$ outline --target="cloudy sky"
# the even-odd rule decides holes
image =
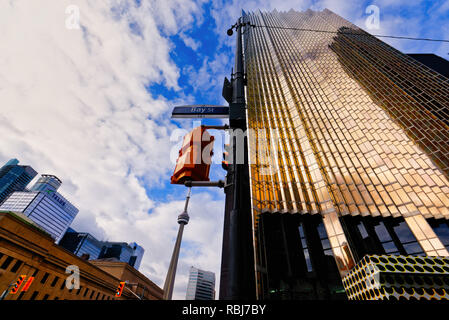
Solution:
[[[180,128],[188,129],[196,125],[191,120],[171,121],[172,106],[195,103],[224,104],[220,89],[225,75],[229,77],[232,65],[234,37],[227,37],[226,32],[243,10],[303,10],[328,8],[371,33],[445,39],[449,33],[449,1],[389,0],[370,1],[292,0],[249,1],[159,0],[1,0],[0,8],[0,164],[14,157],[39,172],[57,175],[63,182],[60,192],[81,210],[71,226],[78,231],[89,232],[101,240],[137,242],[146,249],[140,271],[162,288],[178,227],[176,220],[184,205],[185,187],[169,185],[169,179],[174,169],[173,156],[178,150]],[[175,285],[174,299],[185,299],[189,266],[215,272],[217,281],[216,291],[218,296],[221,254],[224,201],[222,189],[193,189],[189,210],[191,219],[185,230]],[[430,52],[449,59],[449,47],[447,43],[394,40],[387,40],[391,45],[407,53]],[[380,13],[379,29],[369,30],[366,23],[368,5],[377,5]],[[211,179],[223,178],[225,172],[216,164],[211,167]],[[222,136],[216,130],[216,154],[221,155]]]

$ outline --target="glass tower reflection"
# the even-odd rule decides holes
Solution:
[[[448,125],[449,79],[374,37],[330,11],[326,9],[322,11],[249,13],[243,19],[255,26],[244,29],[244,45],[247,80],[247,118],[249,131],[250,169],[258,297],[305,298],[309,295],[319,298],[337,297],[342,292],[336,276],[343,277],[367,254],[387,254],[447,256],[447,221],[449,214],[449,131]],[[273,259],[285,262],[281,268]],[[304,269],[298,268],[304,262]]]

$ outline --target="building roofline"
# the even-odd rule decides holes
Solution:
[[[115,267],[119,267],[124,266],[125,268],[136,276],[140,278],[144,281],[148,283],[154,288],[158,290],[163,291],[164,290],[157,285],[151,280],[147,278],[144,274],[137,270],[126,262],[118,261],[106,261],[99,259],[95,259],[97,260],[89,260],[90,263],[94,265],[96,264],[106,266]]]
[[[50,177],[54,178],[59,182],[62,184],[62,182],[57,176],[50,174],[41,174],[41,177]]]

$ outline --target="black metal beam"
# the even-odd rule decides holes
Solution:
[[[254,251],[253,245],[252,224],[250,197],[249,165],[248,158],[248,146],[246,134],[242,140],[231,134],[230,138],[233,152],[232,157],[232,162],[226,178],[227,182],[225,189],[226,198],[223,237],[222,262],[220,280],[220,292],[219,299],[224,300],[239,300],[256,299],[255,282]],[[236,38],[235,69],[231,82],[232,86],[232,100],[230,104],[229,120],[231,130],[240,129],[242,133],[246,131],[246,113],[244,67],[242,41],[242,35],[243,21],[240,17],[235,26],[237,34]],[[237,146],[238,141],[243,141],[243,149]],[[243,163],[238,163],[236,159],[243,159]],[[244,151],[243,157],[237,153]]]

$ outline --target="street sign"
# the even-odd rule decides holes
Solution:
[[[172,113],[172,118],[229,118],[229,107],[225,106],[209,105],[187,105],[185,106],[181,106],[175,107]]]

